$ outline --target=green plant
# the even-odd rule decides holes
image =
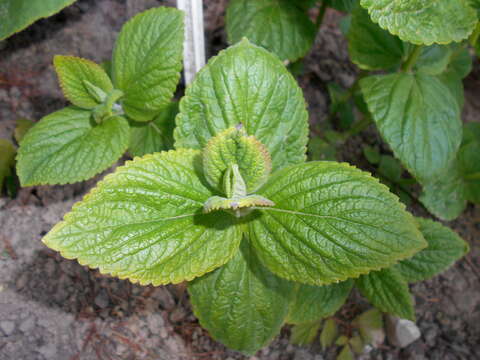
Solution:
[[[244,40],[213,57],[187,89],[179,107],[174,134],[176,150],[151,154],[130,161],[106,177],[45,236],[44,243],[64,256],[109,274],[143,284],[157,285],[189,281],[188,288],[195,315],[212,336],[235,350],[251,355],[267,343],[279,332],[284,322],[295,323],[314,322],[335,312],[343,303],[354,285],[379,309],[408,318],[414,318],[413,304],[407,284],[433,275],[445,269],[466,252],[469,247],[454,233],[437,222],[413,217],[388,189],[369,174],[344,163],[328,161],[305,162],[308,116],[301,90],[278,57]]]
[[[461,112],[464,100],[462,80],[471,70],[471,57],[468,46],[478,48],[480,31],[479,13],[480,5],[479,0],[381,0],[333,0],[292,2],[285,0],[230,0],[227,15],[228,39],[233,43],[244,36],[275,53],[283,60],[294,61],[306,55],[312,45],[316,30],[306,11],[319,3],[316,25],[320,27],[326,10],[329,6],[348,14],[341,24],[348,40],[350,58],[362,71],[350,89],[344,90],[333,84],[329,84],[332,106],[327,126],[334,122],[337,115],[340,121],[335,127],[344,132],[337,137],[343,141],[374,123],[395,156],[424,189],[419,201],[433,214],[443,220],[453,220],[464,210],[467,201],[478,202],[478,197],[471,195],[480,192],[476,157],[466,156],[463,150]],[[355,121],[354,106],[363,114],[363,119]],[[323,144],[323,148],[330,155],[333,151]],[[327,145],[336,146],[326,138]],[[384,73],[370,74],[380,70]]]
[[[170,102],[180,77],[183,40],[183,13],[173,8],[156,8],[138,15],[125,24],[117,40],[111,63],[103,67],[91,61],[71,56],[56,56],[54,62],[62,90],[72,105],[42,118],[26,135],[20,145],[17,158],[17,170],[22,186],[71,183],[88,179],[111,166],[128,150],[134,156],[169,148],[172,143],[173,119],[177,110],[177,104]]]
[[[34,22],[41,18],[47,17],[51,16],[66,7],[74,3],[77,0],[44,0],[40,1],[24,0],[0,0],[0,41],[22,30]]]

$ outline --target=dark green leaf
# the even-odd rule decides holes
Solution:
[[[428,247],[417,253],[412,258],[400,261],[396,267],[400,272],[405,280],[409,282],[415,282],[428,279],[446,270],[456,261],[462,257],[468,252],[469,248],[468,244],[454,231],[438,222],[427,219],[417,218],[422,234],[428,243]]]
[[[403,278],[400,272],[394,268],[389,268],[378,271],[373,271],[366,275],[362,275],[359,279],[356,280],[356,285],[364,296],[376,307],[380,310],[400,317],[414,321],[415,319],[415,314],[412,297],[409,291],[408,284]]]
[[[338,336],[338,327],[334,319],[331,318],[326,320],[323,326],[320,336],[320,342],[323,350],[332,345],[337,338]]]
[[[188,288],[195,315],[199,318],[201,325],[209,331],[210,335],[230,348],[246,354],[252,354],[270,342],[279,332],[288,311],[289,294],[291,290],[291,284],[278,278],[261,265],[248,241],[244,240],[240,248],[233,259],[217,270],[190,283]]]
[[[289,0],[230,0],[227,10],[226,19],[228,39],[231,44],[236,43],[245,37],[254,43],[265,48],[279,56],[280,59],[294,61],[304,56],[311,49],[316,33],[316,29],[306,12],[299,7],[293,2]]]
[[[313,342],[319,330],[321,325],[321,321],[314,322],[309,322],[296,325],[292,327],[290,341],[293,344],[302,346],[310,344]]]

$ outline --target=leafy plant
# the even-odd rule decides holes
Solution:
[[[478,48],[480,33],[479,11],[480,7],[478,0],[382,0],[348,0],[300,1],[290,9],[280,0],[231,0],[227,13],[227,28],[229,40],[233,43],[246,35],[254,42],[276,53],[283,60],[295,60],[306,55],[313,41],[313,28],[307,12],[318,4],[316,24],[319,29],[328,6],[349,13],[342,23],[342,29],[346,34],[351,61],[361,69],[360,75],[350,89],[342,89],[330,84],[331,112],[327,120],[332,122],[339,118],[338,128],[344,131],[344,140],[366,128],[373,122],[395,156],[424,189],[419,199],[431,213],[443,220],[453,220],[464,210],[467,200],[478,203],[479,183],[476,179],[475,160],[461,151],[463,133],[461,115],[464,100],[462,80],[471,72],[471,57],[467,46]],[[364,118],[355,122],[354,104]],[[333,152],[321,144],[328,154]],[[382,73],[369,74],[380,69]],[[295,63],[295,70],[302,67]],[[299,32],[307,27],[310,31]],[[297,48],[302,43],[302,52]],[[250,14],[245,18],[239,14]]]
[[[17,158],[17,171],[22,185],[63,184],[86,180],[113,165],[128,149],[132,155],[139,156],[151,152],[165,150],[172,145],[173,118],[178,108],[170,102],[180,77],[183,40],[183,14],[174,8],[156,8],[138,15],[125,24],[117,40],[112,58],[110,75],[99,65],[91,61],[71,56],[56,56],[54,60],[55,67],[63,92],[72,105],[44,117],[27,133],[20,145]]]
[[[381,310],[410,318],[415,317],[407,283],[428,277],[445,269],[466,252],[468,246],[452,231],[433,221],[414,218],[388,189],[369,174],[344,163],[329,161],[305,162],[308,114],[301,90],[278,58],[245,39],[217,55],[200,71],[180,102],[174,134],[176,150],[146,155],[128,162],[106,177],[45,236],[44,243],[64,256],[114,276],[143,284],[157,285],[189,281],[188,290],[195,315],[215,339],[236,350],[250,355],[267,344],[279,331],[285,322],[307,324],[303,332],[311,335],[321,318],[332,315],[343,303],[354,285]]]
[[[58,12],[64,8],[74,3],[77,0],[44,0],[40,1],[22,0],[0,0],[0,41],[22,30],[34,22],[41,18],[48,17]]]

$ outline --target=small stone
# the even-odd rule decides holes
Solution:
[[[109,299],[109,297],[106,291],[102,289],[95,298],[94,302],[98,307],[103,309],[104,308],[108,307],[110,302]]]
[[[387,333],[388,339],[390,343],[401,348],[406,347],[415,341],[420,338],[421,334],[419,329],[414,322],[405,319],[401,319],[391,316],[387,316]]]
[[[35,326],[35,321],[34,317],[30,316],[31,317],[28,317],[20,324],[19,329],[24,333],[28,332],[34,328]]]
[[[0,328],[6,336],[8,336],[12,335],[15,329],[15,323],[12,321],[5,320],[0,322]]]
[[[170,318],[170,320],[173,322],[179,322],[179,321],[183,320],[186,315],[184,308],[178,307],[171,313]]]

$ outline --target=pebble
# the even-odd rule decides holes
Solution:
[[[421,336],[421,332],[415,323],[409,320],[404,319],[400,319],[392,316],[387,316],[387,333],[388,339],[390,343],[401,348],[406,347],[415,341]]]
[[[15,323],[12,321],[6,320],[0,322],[0,328],[6,336],[8,336],[12,335],[15,329]]]

